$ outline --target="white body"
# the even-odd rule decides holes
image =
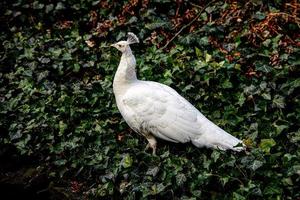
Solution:
[[[244,147],[234,147],[243,142],[223,130],[209,120],[191,104],[174,90],[168,86],[156,82],[148,81],[142,81],[137,79],[135,69],[136,61],[128,44],[122,51],[122,55],[121,60],[114,78],[113,87],[114,92],[118,109],[129,126],[136,132],[141,134],[147,138],[151,148],[152,146],[155,152],[156,142],[155,137],[172,142],[181,143],[191,142],[198,147],[207,147],[218,148],[223,150],[230,149],[240,151]],[[122,41],[118,43],[126,43],[126,41]]]

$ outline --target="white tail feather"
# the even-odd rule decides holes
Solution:
[[[218,149],[225,150],[229,150],[240,151],[245,150],[245,146],[242,141],[238,139],[221,129],[222,128],[217,127],[214,132],[205,133],[200,136],[193,139],[192,138],[192,142],[195,146],[200,147],[206,146],[205,147]],[[242,146],[236,146],[240,144],[242,144]]]

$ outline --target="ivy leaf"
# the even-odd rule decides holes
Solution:
[[[263,162],[258,160],[254,160],[254,161],[250,167],[253,171],[255,171],[263,165]]]
[[[276,129],[276,135],[277,135],[281,134],[284,129],[288,128],[288,126],[286,125],[278,125],[274,124],[274,125]]]
[[[62,2],[58,2],[55,8],[56,10],[60,10],[65,9],[65,7],[63,3]]]
[[[269,73],[274,69],[268,65],[264,64],[261,65],[257,65],[256,67],[257,71],[261,71],[265,73]]]
[[[150,30],[153,30],[160,27],[165,26],[163,27],[168,27],[168,28],[170,27],[170,23],[165,21],[156,21],[158,22],[149,23],[145,25],[145,29],[146,28]]]
[[[238,103],[236,103],[240,106],[242,106],[244,103],[246,99],[243,93],[240,93],[238,96]]]
[[[77,62],[76,64],[75,62],[73,70],[74,72],[78,72],[80,70],[80,66]]]
[[[72,60],[72,55],[68,52],[67,52],[63,54],[62,60],[67,60],[65,61],[69,60]]]
[[[280,108],[284,108],[285,106],[285,101],[284,97],[283,97],[279,95],[275,95],[274,99],[273,100],[273,105],[272,103],[273,107]]]
[[[282,193],[282,189],[278,186],[273,184],[269,184],[271,185],[267,185],[263,192],[265,194],[271,195],[280,194]]]
[[[65,159],[59,159],[61,160],[57,160],[53,163],[56,165],[61,166],[66,164],[67,162],[67,160]]]
[[[257,20],[261,20],[265,19],[266,16],[265,13],[263,13],[259,11],[257,11],[254,16],[254,18],[259,19]]]
[[[51,53],[53,57],[57,58],[61,55],[62,51],[62,49],[58,49],[50,48],[49,50]]]
[[[267,153],[269,154],[272,147],[276,145],[276,143],[274,139],[262,139],[259,145],[260,149],[266,153]]]
[[[224,89],[225,88],[226,89],[234,87],[233,86],[232,84],[227,78],[225,82],[224,81],[222,85]]]
[[[63,123],[65,122],[61,120],[60,122],[59,120],[59,134],[60,136],[63,135],[63,134],[67,128],[67,124]]]
[[[54,5],[53,4],[50,4],[46,5],[45,13],[46,12],[47,13],[51,12],[54,8]]]
[[[178,186],[179,186],[183,185],[186,181],[187,180],[185,175],[182,173],[180,173],[176,175],[176,182]]]
[[[289,133],[288,136],[289,140],[293,143],[298,144],[296,143],[300,144],[300,128],[298,131]]]
[[[246,198],[242,195],[236,192],[233,192],[233,196],[232,199],[235,200],[246,200]]]
[[[230,178],[226,176],[227,177],[224,177],[220,178],[220,180],[223,186],[225,186],[225,185],[230,179]]]
[[[199,48],[195,47],[195,52],[197,57],[200,58],[204,55],[203,54]]]
[[[159,167],[152,167],[154,168],[149,168],[147,172],[146,171],[146,175],[150,175],[154,177],[156,176],[159,171]]]
[[[155,195],[160,193],[167,187],[165,186],[161,183],[160,184],[156,184],[151,187],[152,191],[152,193],[151,191],[152,195]]]
[[[212,57],[213,56],[207,53],[205,53],[205,62],[208,63],[211,59]]]
[[[214,150],[211,155],[211,157],[214,161],[215,162],[218,160],[220,156],[220,152],[216,150]]]
[[[209,39],[206,35],[205,37],[203,37],[199,40],[199,44],[205,46],[209,45]]]
[[[267,100],[271,100],[271,95],[268,93],[264,93],[263,92],[262,97]]]
[[[133,161],[132,157],[128,154],[125,154],[121,162],[121,164],[124,168],[128,168],[132,166]]]

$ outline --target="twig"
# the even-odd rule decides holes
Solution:
[[[268,14],[272,17],[275,16],[284,16],[288,17],[293,18],[298,25],[299,25],[300,21],[300,17],[299,19],[298,17],[287,13],[281,12],[276,12]]]
[[[214,2],[215,1],[210,1],[207,5],[203,7],[195,18],[190,22],[186,25],[181,28],[166,44],[161,48],[162,50],[166,48],[181,32],[192,24],[200,17],[202,13],[210,4]]]
[[[191,2],[189,2],[191,5],[200,9],[204,8],[200,6]]]
[[[245,179],[249,179],[248,178],[246,175],[236,163],[233,165],[235,165],[244,177]]]

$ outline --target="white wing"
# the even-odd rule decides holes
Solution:
[[[191,104],[187,100],[182,97],[173,89],[165,85],[156,82],[146,81],[137,81],[130,86],[120,100],[118,107],[125,120],[133,130],[144,135],[151,134],[162,139],[174,142],[186,143],[190,141],[195,145],[199,147],[210,147],[219,148],[224,150],[229,149],[239,151],[243,149],[243,147],[233,147],[242,142],[238,139],[223,130],[209,120],[203,115]]]
[[[159,83],[147,81],[139,81],[138,83],[130,87],[122,98],[122,102],[125,108],[120,109],[123,116],[127,123],[135,130],[143,134],[151,133],[155,136],[169,141],[185,143],[196,137],[195,136],[200,134],[201,124],[199,121],[203,117],[207,120],[198,110],[171,88],[165,85]],[[126,115],[121,111],[126,109]]]

